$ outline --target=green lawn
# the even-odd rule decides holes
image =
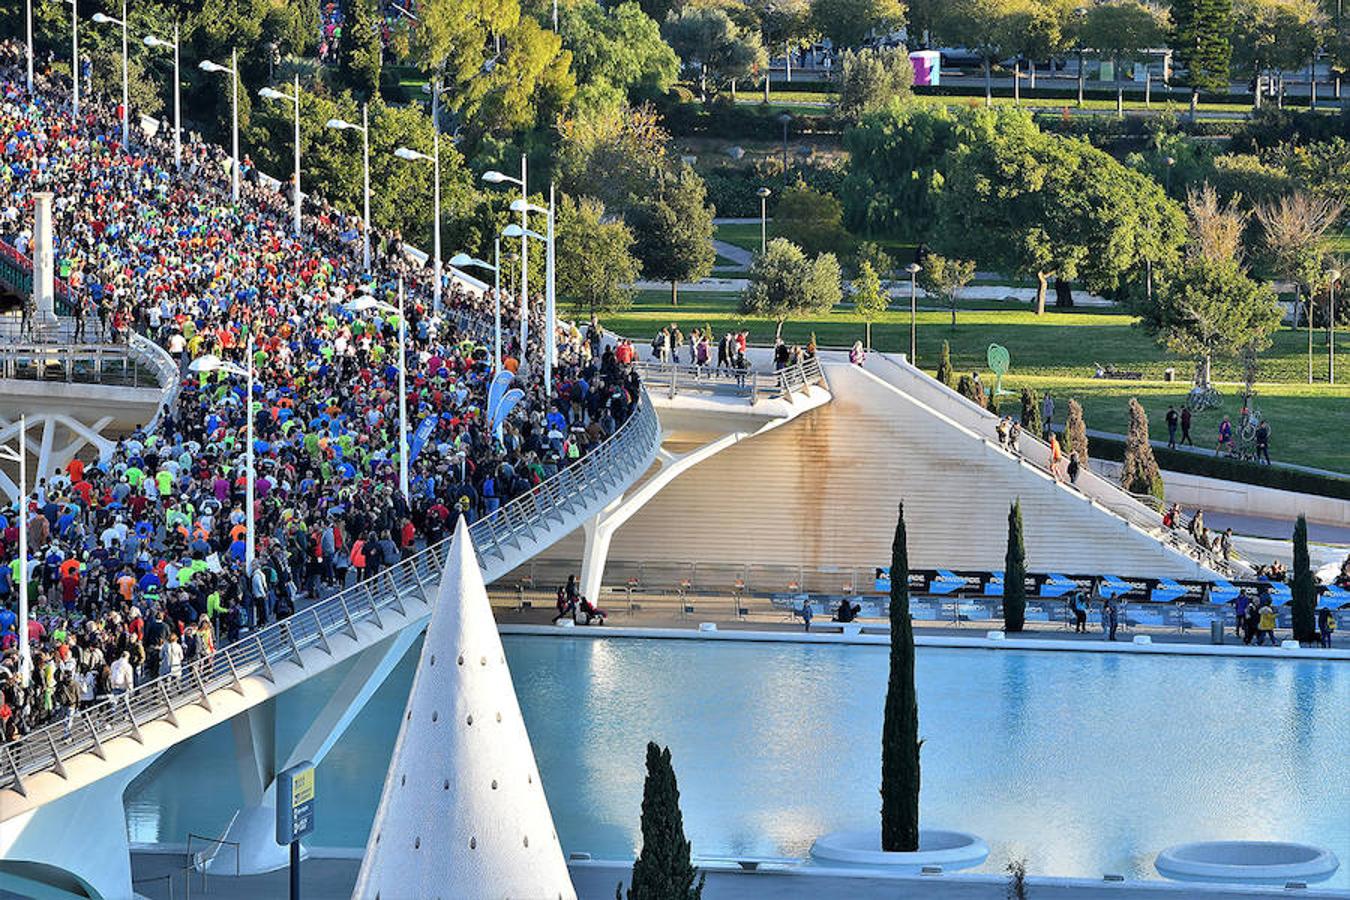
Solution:
[[[761,224],[757,223],[726,223],[714,225],[714,239],[725,242],[752,252],[759,252],[761,245]]]
[[[1013,362],[1007,386],[1015,390],[1027,385],[1073,396],[1083,402],[1089,427],[1121,432],[1126,425],[1126,400],[1137,395],[1149,411],[1154,437],[1166,437],[1162,417],[1168,402],[1180,402],[1189,385],[1194,362],[1167,353],[1126,314],[1108,310],[1087,309],[1064,311],[1052,309],[1039,318],[1026,306],[989,301],[962,305],[956,331],[951,331],[949,311],[921,310],[917,318],[919,364],[934,369],[944,340],[949,342],[956,372],[980,370],[987,385],[993,383],[985,360],[989,343],[1007,346]],[[1350,447],[1344,439],[1350,431],[1350,385],[1327,386],[1324,334],[1314,333],[1314,373],[1320,384],[1307,386],[1307,332],[1282,329],[1262,356],[1258,406],[1272,421],[1277,456],[1287,461],[1350,472]],[[708,323],[717,331],[748,327],[755,344],[773,340],[774,322],[740,316],[735,294],[683,291],[677,308],[670,307],[668,291],[641,291],[631,311],[607,318],[606,326],[640,340],[649,340],[660,326],[675,320],[685,332]],[[814,332],[820,346],[844,347],[863,336],[863,326],[850,309],[841,306],[822,317],[784,325],[784,337],[804,344]],[[873,326],[873,345],[884,350],[904,350],[908,343],[909,312],[893,308]],[[1092,379],[1095,362],[1144,372],[1147,382],[1119,382]],[[1350,329],[1338,333],[1337,368],[1350,383]],[[1235,383],[1241,374],[1232,360],[1215,359],[1215,379]],[[1196,419],[1196,437],[1210,438],[1222,413],[1209,413]],[[1221,386],[1227,412],[1235,415],[1241,404],[1237,384]],[[1163,382],[1163,369],[1176,367],[1178,383]]]

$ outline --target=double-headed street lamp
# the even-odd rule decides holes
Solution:
[[[394,152],[395,156],[406,161],[430,161],[433,165],[433,211],[434,217],[433,240],[433,313],[440,313],[442,298],[442,285],[441,202],[439,152],[439,125],[433,119],[433,154],[429,155],[404,147],[397,148]]]
[[[521,293],[520,318],[521,364],[525,365],[527,350],[529,300],[528,293],[528,241],[522,238],[521,245]],[[521,199],[528,205],[527,176],[527,167],[526,156],[521,154],[521,178],[515,178],[495,170],[484,172],[481,179],[490,184],[511,183],[521,186]],[[528,206],[520,208],[521,221],[519,227],[523,230],[528,229]],[[510,236],[507,230],[504,236]]]
[[[29,577],[27,523],[27,474],[26,417],[20,415],[17,450],[6,446],[0,446],[0,459],[18,463],[19,471],[18,496],[16,502],[18,513],[17,517],[19,566],[18,583],[19,594],[18,609],[18,629],[21,678],[26,682],[31,671],[31,651],[28,634],[29,602]]]
[[[294,77],[293,94],[289,95],[269,87],[260,88],[259,94],[263,99],[292,101],[294,105],[294,156],[293,209],[293,230],[297,236],[301,234],[301,206],[302,202],[301,187],[301,154],[300,125],[301,119],[299,77],[297,73]]]
[[[916,278],[922,267],[916,262],[910,264],[906,269],[911,281],[911,313],[909,361],[910,365],[917,367],[916,340]]]
[[[368,104],[362,103],[362,124],[358,125],[336,118],[328,120],[326,127],[338,130],[358,130],[362,136],[363,164],[363,270],[369,273],[371,265],[370,180]]]
[[[179,25],[175,22],[172,41],[165,40],[154,35],[147,35],[143,40],[144,45],[151,48],[169,48],[173,49],[174,125],[174,156],[175,166],[181,168],[181,82],[179,64]]]
[[[462,253],[456,255],[448,262],[452,266],[461,268],[471,266],[494,272],[494,342],[493,373],[501,371],[502,359],[501,322],[501,296],[500,238],[495,238],[494,243],[494,262],[490,263],[474,258]]]
[[[246,345],[246,368],[212,355],[205,355],[194,360],[189,366],[190,371],[200,373],[221,372],[246,378],[247,387],[244,409],[247,423],[246,438],[246,507],[245,514],[246,536],[246,572],[251,578],[255,555],[254,495],[255,491],[254,439],[254,416],[252,407],[254,388],[254,344],[251,334]]]
[[[409,499],[409,453],[407,423],[406,356],[406,323],[404,313],[404,283],[400,277],[398,291],[398,305],[394,306],[369,295],[359,297],[345,304],[345,308],[358,314],[372,310],[398,315],[398,352],[399,356],[398,375],[399,407],[399,479],[400,489],[405,501]]]
[[[122,74],[123,78],[121,119],[122,125],[122,143],[124,148],[129,144],[129,75],[128,36],[126,2],[122,1],[122,17],[117,19],[100,12],[95,14],[92,19],[95,23],[120,25],[122,32]]]
[[[236,204],[239,200],[240,187],[239,123],[238,118],[238,90],[239,80],[237,72],[237,50],[232,50],[231,59],[231,66],[227,67],[205,59],[199,63],[199,69],[205,72],[227,74],[231,77],[232,85],[232,146],[231,187],[232,199]]]
[[[546,216],[546,232],[543,237],[546,247],[545,331],[545,341],[544,381],[545,385],[551,384],[552,369],[556,361],[556,337],[555,318],[556,314],[555,293],[555,192],[552,183],[550,189],[549,206],[545,208],[520,200],[513,201],[510,206],[511,211],[524,211],[540,213]],[[531,236],[540,237],[531,231]]]

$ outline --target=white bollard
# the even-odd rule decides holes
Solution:
[[[698,630],[701,632],[716,632],[718,629],[716,623],[710,622],[699,623]]]
[[[1151,645],[1152,641],[1151,636],[1147,635],[1134,635],[1132,642],[1136,645]]]
[[[1006,634],[1002,631],[989,631],[985,634],[987,639],[993,641],[1002,641],[1006,639]]]

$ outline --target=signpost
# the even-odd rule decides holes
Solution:
[[[305,761],[280,773],[277,779],[277,808],[276,839],[278,844],[290,846],[290,900],[300,900],[300,840],[311,833],[315,826],[314,806],[315,796],[315,766],[311,761]]]

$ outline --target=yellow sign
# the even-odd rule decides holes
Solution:
[[[314,799],[315,771],[312,767],[305,770],[293,773],[292,780],[292,807],[297,807]]]

